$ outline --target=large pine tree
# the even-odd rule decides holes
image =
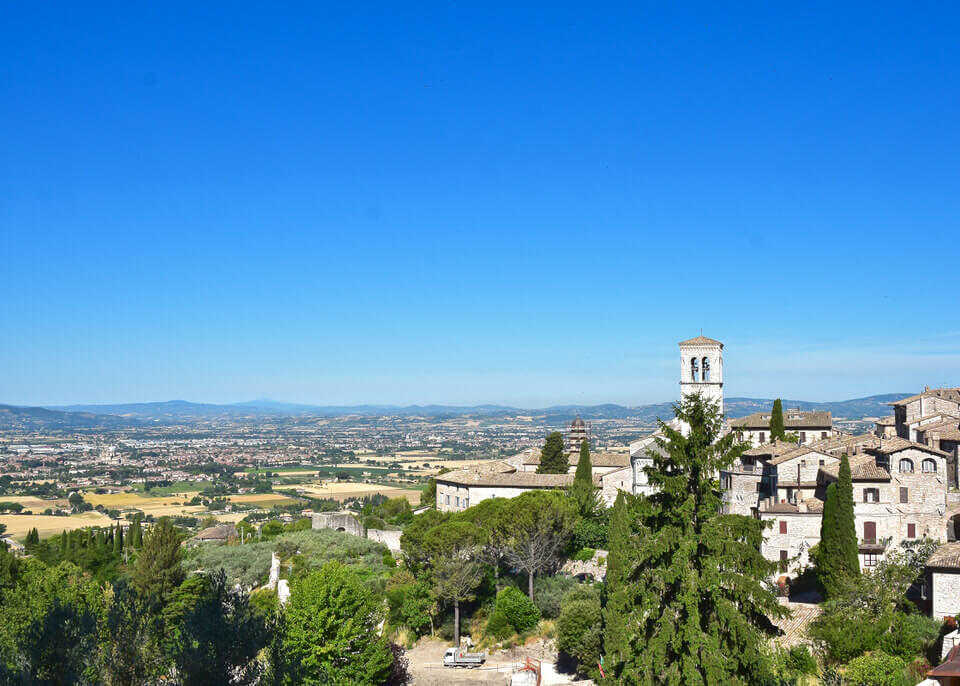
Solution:
[[[605,658],[608,664],[625,663],[630,654],[630,640],[631,634],[629,620],[633,592],[629,578],[634,543],[631,532],[631,520],[637,500],[636,496],[620,491],[611,510],[609,524],[609,551],[607,561],[607,571],[604,584],[605,600],[603,613],[604,623],[604,648]]]
[[[778,439],[782,441],[786,438],[782,404],[781,399],[777,398],[774,402],[770,422],[770,440],[773,441]]]
[[[607,609],[607,620],[612,626],[609,666],[616,684],[675,686],[679,685],[763,684],[769,675],[766,642],[770,619],[787,615],[767,581],[777,567],[759,553],[765,524],[747,516],[720,514],[721,492],[716,477],[720,470],[730,466],[747,446],[736,442],[733,434],[722,435],[723,419],[716,404],[696,395],[686,397],[674,408],[677,418],[690,427],[687,436],[661,421],[660,453],[651,453],[652,465],[647,468],[648,480],[658,491],[640,502],[627,532],[611,530],[610,564],[615,576],[613,594],[622,593]]]
[[[541,458],[537,473],[550,474],[566,474],[569,468],[569,464],[567,456],[564,449],[563,438],[561,432],[554,432],[548,435],[544,446],[541,452]]]

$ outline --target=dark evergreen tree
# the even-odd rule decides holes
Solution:
[[[767,644],[770,621],[787,615],[767,580],[777,567],[760,554],[765,524],[747,516],[721,514],[721,490],[714,476],[734,462],[746,446],[736,443],[734,434],[722,435],[723,419],[716,404],[698,395],[686,396],[675,408],[676,417],[690,428],[686,434],[660,421],[659,451],[650,453],[652,464],[645,471],[656,492],[643,500],[629,529],[629,543],[613,542],[628,549],[613,565],[626,565],[618,574],[629,591],[606,614],[627,638],[610,640],[618,661],[609,665],[616,684],[660,686],[765,684],[770,675]]]
[[[611,664],[625,663],[630,655],[630,647],[629,642],[631,635],[628,622],[634,594],[630,584],[629,576],[632,569],[634,542],[631,537],[631,518],[634,514],[638,499],[632,495],[620,490],[611,510],[608,535],[609,549],[607,560],[607,572],[604,585],[605,599],[603,615],[604,623],[604,650],[607,661]]]
[[[858,543],[855,522],[853,489],[851,471],[848,457],[844,454],[841,459],[838,475],[837,490],[837,522],[839,558],[842,562],[842,568],[848,576],[853,577],[859,575]]]
[[[119,553],[123,551],[124,542],[124,538],[122,526],[118,523],[114,539],[113,550],[115,553]]]
[[[166,601],[174,589],[184,580],[185,574],[181,564],[182,560],[182,550],[180,544],[180,536],[170,520],[164,516],[152,527],[144,538],[143,546],[137,557],[132,574],[132,586],[145,597]]]
[[[548,435],[544,446],[541,452],[541,458],[537,473],[552,474],[568,474],[569,464],[564,448],[563,438],[561,432],[554,432]]]
[[[138,549],[142,546],[142,532],[141,521],[139,517],[135,516],[128,530],[128,537],[131,548]]]
[[[570,494],[577,503],[578,509],[581,517],[593,517],[599,513],[603,506],[600,500],[598,490],[593,484],[592,466],[588,441],[584,440],[581,445],[579,459],[573,484],[570,489]]]
[[[820,534],[820,541],[817,545],[814,563],[818,582],[825,596],[829,597],[834,594],[837,586],[836,579],[842,575],[838,570],[837,560],[838,556],[837,501],[837,483],[830,483],[827,489],[821,521]]]
[[[774,402],[770,422],[770,441],[779,440],[783,441],[786,437],[782,405],[781,399],[777,398]]]

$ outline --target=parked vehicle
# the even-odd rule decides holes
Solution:
[[[443,659],[443,663],[445,667],[449,667],[476,668],[482,665],[486,659],[486,653],[468,653],[463,651],[455,647],[446,649]]]

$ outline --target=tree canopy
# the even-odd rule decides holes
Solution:
[[[610,536],[629,540],[611,540],[610,564],[616,575],[613,591],[619,596],[606,615],[613,623],[610,667],[616,682],[629,685],[754,684],[762,682],[770,673],[765,651],[769,619],[786,615],[767,580],[776,567],[759,553],[765,524],[750,517],[720,514],[722,499],[716,475],[732,464],[748,445],[736,443],[734,433],[722,434],[723,421],[717,405],[697,394],[685,397],[675,408],[676,418],[689,429],[684,432],[660,421],[659,451],[650,453],[652,464],[646,468],[648,479],[657,491],[643,500],[627,526],[621,525],[621,514],[616,515],[618,524]]]
[[[564,449],[563,435],[559,432],[552,432],[548,436],[542,449],[540,463],[536,473],[549,474],[564,474],[568,473],[569,467],[568,459]]]

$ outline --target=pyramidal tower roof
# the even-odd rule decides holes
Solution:
[[[680,342],[679,346],[692,345],[719,345],[722,349],[723,343],[717,340],[706,337],[702,335],[686,340]]]

